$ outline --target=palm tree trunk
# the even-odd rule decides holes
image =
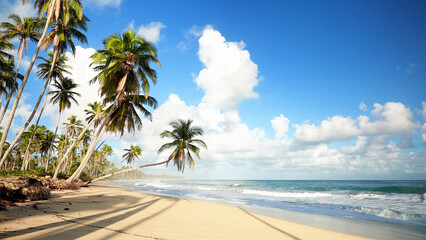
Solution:
[[[53,149],[54,141],[56,137],[58,128],[59,126],[61,114],[61,111],[59,111],[57,123],[57,126],[56,126],[53,138],[53,140],[50,145],[48,151],[48,153],[47,158],[49,159],[51,155]]]
[[[46,81],[42,91],[34,108],[30,116],[27,121],[24,125],[21,130],[17,135],[3,156],[0,162],[0,166],[1,166],[4,160],[7,155],[12,149],[14,145],[18,141],[20,137],[26,129],[31,122],[36,112],[41,101],[48,86],[50,86],[50,82],[54,67],[55,67],[55,63],[57,59],[59,52],[55,51],[52,64]]]
[[[104,126],[99,129],[96,138],[92,142],[84,158],[77,169],[73,174],[73,175],[66,180],[67,182],[71,182],[79,178],[83,170],[90,158],[93,153],[96,146],[102,136],[107,130],[110,124],[109,123],[107,127]],[[107,122],[107,120],[104,121]]]
[[[0,109],[1,109],[4,96],[4,92],[2,92],[0,99]]]
[[[61,158],[58,162],[58,164],[56,167],[55,172],[53,178],[53,179],[57,179],[57,177],[59,173],[60,168],[66,158],[67,157],[78,142],[79,141],[80,141],[84,134],[87,129],[95,122],[95,118],[93,118],[88,124],[81,132],[77,138],[72,144],[70,148],[69,146],[66,152]]]
[[[34,131],[33,131],[28,144],[26,151],[24,155],[24,161],[25,163],[29,161],[29,155],[30,157],[29,150],[30,146],[34,138],[35,134],[35,133],[37,130],[38,124],[40,120],[42,115],[45,108],[45,106],[47,102],[47,95],[49,91],[50,87],[50,84],[49,84],[46,95],[42,108],[40,112],[37,120],[35,126]]]
[[[138,169],[148,167],[155,166],[159,165],[166,164],[172,160],[173,159],[171,159],[158,163],[143,165],[136,167],[128,169],[123,170],[118,172],[112,173],[98,178],[88,181],[86,184],[92,183],[98,181],[112,176],[118,174],[126,173],[127,172],[134,171]]]
[[[19,102],[25,86],[29,77],[32,68],[36,60],[41,46],[47,32],[52,15],[53,11],[53,5],[49,6],[49,7],[47,19],[45,27],[41,37],[40,38],[37,45],[32,59],[27,70],[23,80],[17,93],[14,103],[10,112],[10,115],[5,125],[2,137],[0,141],[0,156],[3,156],[1,161],[0,162],[0,170],[4,162],[5,157],[3,157],[8,155],[6,154],[2,154],[3,148],[12,122]]]
[[[4,117],[6,112],[11,100],[12,96],[12,92],[11,91],[8,93],[7,100],[7,101],[1,115],[0,120],[0,125]]]

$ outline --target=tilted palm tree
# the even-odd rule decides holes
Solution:
[[[60,168],[59,168],[65,161],[67,157],[72,151],[77,144],[84,136],[90,126],[94,123],[96,128],[96,124],[100,122],[105,115],[104,114],[103,106],[97,102],[92,103],[94,104],[89,104],[87,105],[91,108],[89,110],[85,110],[87,116],[86,121],[90,121],[89,122],[81,132],[75,141],[73,141],[72,145],[68,147],[66,152],[61,156],[58,159],[58,165],[59,167],[57,167],[54,174],[53,179],[57,179],[58,174]]]
[[[0,72],[0,83],[1,81],[0,87],[1,95],[0,104],[0,108],[4,97],[5,95],[7,100],[1,115],[0,118],[0,123],[1,123],[6,112],[11,99],[13,94],[15,93],[18,88],[18,84],[15,78],[16,75],[15,66],[13,59],[9,59],[4,62],[5,66],[3,66],[3,68]],[[18,73],[17,75],[17,79],[21,79],[21,81],[23,77],[22,75]]]
[[[199,154],[200,150],[197,144],[207,149],[207,146],[202,140],[194,138],[203,135],[203,129],[199,127],[191,125],[193,121],[189,120],[185,121],[180,119],[179,120],[171,122],[170,125],[174,129],[171,131],[166,130],[160,134],[161,138],[170,138],[174,141],[165,144],[157,151],[160,153],[167,149],[174,148],[173,153],[169,156],[168,161],[173,160],[179,171],[184,171],[186,160],[191,168],[195,167],[194,166],[194,160],[190,152],[195,153],[198,158],[200,158]]]
[[[150,63],[154,62],[160,65],[160,63],[156,56],[156,50],[154,46],[131,30],[129,30],[122,34],[111,34],[104,42],[105,49],[99,50],[91,56],[95,70],[100,72],[91,82],[99,81],[100,85],[100,93],[104,100],[105,104],[111,103],[111,105],[104,120],[100,126],[97,133],[88,150],[85,157],[79,167],[67,181],[70,182],[78,178],[89,160],[98,142],[104,133],[109,129],[109,125],[114,123],[113,119],[119,115],[124,116],[127,114],[118,114],[112,116],[115,111],[121,106],[127,95],[139,95],[141,87],[144,91],[147,100],[150,86],[148,78],[155,84],[157,80],[156,71],[150,67]],[[121,127],[114,126],[114,130],[120,131]]]
[[[137,169],[154,166],[165,164],[167,164],[172,160],[173,160],[179,171],[183,171],[187,161],[192,169],[194,166],[194,161],[192,157],[191,152],[196,154],[199,159],[200,157],[200,150],[197,144],[207,149],[207,146],[202,140],[194,138],[203,135],[203,131],[200,127],[192,126],[192,120],[178,120],[170,123],[173,128],[172,132],[167,130],[160,134],[162,138],[166,137],[174,139],[171,143],[166,143],[159,149],[159,153],[167,149],[171,148],[175,148],[174,150],[167,160],[158,163],[148,164],[136,167],[123,170],[94,179],[88,182],[95,182],[115,175],[137,170]]]
[[[60,121],[60,117],[63,110],[68,109],[71,107],[72,102],[76,103],[78,106],[78,101],[76,100],[74,96],[81,96],[80,94],[74,91],[74,89],[78,87],[78,83],[77,85],[71,78],[66,77],[55,81],[54,85],[53,86],[57,89],[52,91],[51,91],[47,94],[52,95],[53,95],[50,101],[51,103],[59,105],[58,106],[58,116],[57,125],[55,129],[54,136],[55,138],[56,136]],[[48,157],[50,157],[51,150],[50,152],[49,150]]]
[[[2,152],[11,124],[16,112],[17,107],[21,97],[29,76],[32,68],[37,58],[38,53],[46,35],[48,29],[51,22],[53,16],[57,22],[61,15],[64,20],[65,18],[64,22],[68,22],[70,18],[70,14],[74,12],[74,17],[75,17],[81,20],[83,16],[83,12],[82,5],[80,0],[35,0],[34,5],[40,15],[47,13],[47,16],[43,32],[40,37],[38,42],[33,56],[28,67],[21,84],[17,92],[12,108],[11,108],[9,117],[5,125],[4,130],[2,137],[0,141],[0,156],[2,159],[0,162],[0,168],[2,167],[4,160]],[[24,4],[28,2],[28,0],[23,0]]]
[[[8,39],[19,39],[18,54],[18,63],[14,80],[16,82],[18,76],[22,58],[23,54],[27,55],[27,51],[29,42],[30,41],[37,43],[41,35],[40,30],[44,22],[39,19],[35,18],[23,18],[23,19],[19,16],[15,14],[10,14],[9,18],[12,22],[5,22],[1,23],[0,28],[6,29],[0,32],[5,35],[3,36]],[[7,107],[10,101],[8,101],[5,108]]]
[[[82,127],[83,125],[81,120],[77,119],[77,116],[75,115],[70,116],[68,119],[69,122],[65,122],[64,124],[66,127],[66,134],[70,140],[74,139],[83,128]]]
[[[142,149],[138,146],[134,146],[133,143],[128,149],[124,149],[125,153],[126,152],[122,157],[123,157],[123,161],[126,161],[127,164],[131,164],[133,162],[137,159],[139,159],[139,155],[140,157],[142,153]]]
[[[71,68],[71,66],[65,64],[68,59],[64,54],[60,54],[56,60],[53,64],[53,53],[51,50],[48,54],[49,58],[39,57],[43,62],[38,65],[38,69],[37,74],[38,77],[45,80],[46,82],[51,80],[50,79],[61,79],[64,78],[64,73],[71,74],[67,69]],[[44,101],[43,106],[40,112],[36,122],[36,126],[38,126],[39,122],[44,111],[47,100],[47,96]],[[29,154],[27,150],[23,158],[25,163],[29,161]],[[30,145],[34,137],[34,134],[33,134],[29,143]],[[50,84],[47,91],[49,92]],[[49,80],[49,72],[50,73],[50,78]],[[56,138],[56,133],[55,136]],[[49,156],[50,158],[50,153]]]
[[[64,21],[64,16],[65,12],[61,13],[59,20],[54,21],[54,27],[52,31],[47,35],[43,41],[42,47],[47,48],[52,42],[53,46],[53,59],[52,64],[47,77],[47,81],[45,83],[37,102],[35,105],[31,114],[19,133],[16,138],[19,138],[19,135],[22,134],[30,123],[37,110],[46,90],[50,84],[56,61],[59,55],[60,54],[65,52],[68,46],[70,46],[73,54],[75,54],[75,48],[73,40],[73,36],[83,43],[87,43],[87,39],[85,35],[81,33],[78,29],[80,28],[86,31],[88,18],[83,15],[82,19],[77,18],[74,10],[70,10],[69,12],[73,18],[69,19],[66,24]]]

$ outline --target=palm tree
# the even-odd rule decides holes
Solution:
[[[0,169],[4,161],[2,155],[3,148],[13,119],[19,102],[32,68],[36,60],[39,51],[41,46],[44,42],[45,37],[53,15],[58,22],[60,15],[64,20],[65,18],[64,22],[68,22],[70,18],[70,14],[73,13],[75,17],[81,20],[83,16],[82,4],[80,0],[34,0],[34,7],[38,9],[39,14],[42,15],[47,12],[47,16],[44,29],[42,34],[37,44],[34,54],[27,70],[20,86],[16,95],[14,103],[10,111],[9,117],[5,125],[4,130],[2,137],[0,141],[0,156],[2,159],[0,162]],[[23,0],[24,4],[28,2],[28,0]],[[5,156],[8,154],[4,154]]]
[[[199,159],[200,157],[199,153],[200,151],[198,144],[207,149],[207,145],[200,139],[196,139],[193,137],[202,136],[204,131],[199,127],[195,126],[191,126],[192,120],[183,121],[185,120],[179,120],[169,123],[173,128],[172,132],[167,130],[160,134],[162,138],[166,137],[174,139],[171,143],[166,143],[160,148],[158,152],[160,153],[165,150],[171,148],[175,148],[171,155],[170,155],[168,159],[162,162],[144,165],[124,170],[103,176],[92,180],[87,183],[94,182],[110,177],[114,175],[136,170],[142,168],[166,164],[173,160],[179,171],[184,171],[185,162],[187,161],[192,169],[194,166],[194,161],[190,153],[192,152],[196,154]]]
[[[50,58],[48,59],[40,57],[44,62],[39,65],[39,70],[37,73],[37,77],[45,79],[44,89],[43,87],[42,93],[39,97],[37,102],[30,116],[27,121],[22,128],[10,145],[1,159],[0,166],[9,152],[11,151],[13,147],[19,139],[20,136],[22,135],[34,116],[46,90],[47,86],[50,87],[49,83],[53,77],[58,78],[63,78],[63,73],[70,73],[65,69],[71,67],[64,64],[67,58],[63,55],[56,59],[52,58],[53,53],[49,53]],[[46,103],[46,98],[37,120],[36,125],[38,125]],[[26,152],[24,156],[24,161],[26,166],[29,159],[28,151]],[[30,144],[31,144],[33,137],[31,137]]]
[[[125,149],[126,153],[121,157],[123,157],[123,161],[126,161],[128,165],[129,164],[130,164],[137,159],[139,159],[139,155],[140,157],[142,153],[142,149],[138,146],[134,146],[133,144],[127,149]]]
[[[52,95],[53,95],[50,101],[50,102],[54,104],[58,104],[59,109],[58,110],[58,116],[57,125],[55,129],[54,136],[55,139],[57,132],[59,126],[60,118],[62,111],[71,107],[71,103],[73,102],[77,104],[78,106],[78,103],[74,96],[81,96],[80,94],[74,91],[73,91],[78,85],[71,78],[65,77],[66,78],[62,78],[58,81],[55,80],[54,87],[58,90],[51,91],[47,94]],[[51,151],[49,151],[48,156],[49,159],[50,155]]]
[[[173,153],[169,156],[168,160],[174,160],[174,165],[176,165],[179,171],[184,171],[185,163],[187,160],[191,169],[195,165],[191,152],[197,155],[198,158],[200,158],[199,152],[200,150],[197,144],[207,149],[207,145],[203,141],[199,139],[195,139],[194,137],[201,136],[203,135],[203,129],[199,127],[195,126],[191,126],[193,120],[189,120],[185,121],[180,119],[179,120],[171,122],[170,125],[174,129],[171,131],[166,130],[160,134],[160,138],[170,138],[174,141],[162,145],[158,152],[160,153],[167,149],[174,148]]]
[[[104,113],[103,106],[97,102],[92,103],[94,104],[89,104],[87,105],[91,108],[89,110],[85,110],[87,116],[86,121],[90,121],[89,122],[86,126],[81,132],[77,138],[67,150],[64,155],[60,156],[58,162],[58,166],[60,166],[56,168],[55,173],[53,177],[53,179],[57,179],[57,178],[61,164],[64,162],[67,157],[72,151],[76,145],[84,136],[84,135],[90,126],[94,123],[96,128],[96,123],[101,121],[104,116]]]
[[[83,125],[81,120],[77,119],[77,117],[76,115],[73,115],[67,119],[70,121],[63,124],[66,126],[66,136],[67,134],[69,138],[67,139],[74,139],[77,135],[83,128],[82,127]]]
[[[78,178],[89,160],[99,140],[113,122],[114,118],[120,114],[111,117],[117,108],[121,106],[127,95],[139,95],[142,86],[145,96],[148,100],[149,86],[148,77],[155,85],[157,78],[156,71],[150,67],[150,63],[154,62],[161,65],[156,56],[156,49],[152,44],[141,37],[136,35],[132,30],[129,30],[122,35],[118,34],[111,34],[104,42],[105,49],[99,50],[90,57],[93,59],[92,65],[95,65],[94,70],[101,72],[90,82],[100,81],[100,93],[104,100],[104,104],[111,103],[111,105],[104,120],[100,126],[94,140],[90,146],[86,155],[79,167],[67,181],[70,182]],[[121,127],[115,125],[114,129],[121,131]],[[121,114],[122,117],[127,114]]]
[[[37,72],[37,76],[42,79],[46,81],[50,81],[49,77],[49,73],[51,73],[50,76],[51,79],[60,79],[64,78],[64,73],[71,74],[67,69],[72,67],[65,64],[68,59],[64,54],[60,54],[58,58],[57,57],[54,65],[53,58],[53,53],[51,50],[48,54],[49,58],[40,57],[38,58],[44,61],[38,65],[39,70]],[[36,127],[38,124],[44,111],[47,100],[47,96],[44,101],[43,106],[40,112],[36,122]],[[24,156],[24,162],[29,162],[29,154],[27,150]],[[31,137],[29,144],[31,144],[34,137],[34,133]],[[49,93],[50,84],[47,90]],[[56,138],[56,131],[55,136]],[[49,156],[50,158],[50,153]]]
[[[8,18],[12,20],[12,23],[6,22],[1,23],[0,28],[7,29],[0,32],[8,39],[12,39],[19,38],[18,56],[18,63],[14,80],[16,82],[18,75],[20,67],[23,54],[27,55],[27,51],[29,42],[30,41],[37,43],[41,34],[39,31],[42,27],[43,22],[36,18],[26,18],[20,19],[22,18],[15,14],[11,14]],[[9,101],[8,102],[6,105],[8,105]]]
[[[1,84],[0,89],[1,93],[0,106],[1,109],[1,104],[5,95],[7,100],[1,115],[0,118],[0,124],[6,112],[12,96],[16,91],[18,88],[18,84],[15,78],[15,75],[17,75],[17,78],[22,80],[23,77],[20,73],[16,74],[15,70],[15,65],[13,59],[9,59],[4,62],[4,65],[2,71],[1,69],[0,76],[0,80]]]

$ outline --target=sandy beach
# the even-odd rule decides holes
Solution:
[[[77,191],[53,191],[51,200],[46,201],[30,202],[24,203],[5,211],[0,212],[0,239],[7,239],[148,239],[296,239],[368,239],[360,237],[335,232],[256,214],[240,208],[216,203],[157,196],[127,191],[120,187],[103,184],[97,184],[87,188],[83,188]]]

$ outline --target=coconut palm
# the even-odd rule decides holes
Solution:
[[[18,75],[20,67],[23,54],[27,55],[27,51],[29,42],[30,41],[37,43],[41,34],[39,31],[42,27],[43,22],[39,19],[35,18],[23,18],[23,19],[19,16],[15,14],[10,14],[9,18],[12,22],[5,22],[1,23],[0,27],[6,30],[0,31],[6,39],[19,39],[18,54],[18,63],[14,80],[16,82]],[[6,105],[8,105],[9,101],[8,102]]]
[[[77,135],[83,128],[82,127],[83,125],[81,120],[77,119],[77,117],[76,115],[73,115],[67,119],[70,121],[63,124],[66,126],[66,134],[70,140],[74,139]]]
[[[34,0],[34,6],[38,11],[40,15],[42,15],[47,12],[47,16],[43,32],[41,35],[36,47],[35,51],[27,70],[20,86],[16,95],[12,108],[11,108],[9,117],[5,125],[4,130],[2,137],[0,141],[0,156],[3,158],[0,162],[0,168],[2,167],[4,160],[2,153],[5,142],[13,119],[19,102],[31,71],[34,64],[36,60],[41,46],[44,42],[45,37],[49,26],[51,22],[52,16],[58,21],[61,16],[64,20],[63,22],[67,23],[71,17],[70,17],[72,12],[73,16],[81,20],[83,16],[82,4],[80,0]],[[28,2],[28,0],[23,0],[24,4]],[[38,106],[36,104],[35,110]],[[13,147],[12,143],[10,147]],[[5,156],[8,154],[4,154]]]
[[[59,105],[58,106],[58,116],[57,125],[55,129],[54,136],[55,137],[56,137],[57,131],[59,126],[61,114],[65,109],[69,109],[71,106],[72,102],[76,103],[78,106],[78,101],[76,100],[74,96],[81,96],[80,94],[74,91],[73,90],[78,87],[78,83],[77,85],[71,78],[66,77],[64,78],[59,79],[59,81],[56,80],[53,86],[57,89],[48,93],[49,95],[53,95],[50,101],[51,103]],[[50,155],[51,151],[49,151],[48,156],[49,159]]]
[[[37,76],[45,80],[44,88],[41,95],[39,97],[36,106],[33,110],[30,117],[24,125],[23,127],[12,142],[11,145],[14,145],[19,138],[20,135],[25,131],[26,127],[31,121],[34,115],[43,96],[47,86],[48,86],[47,92],[50,87],[49,82],[53,79],[59,79],[64,77],[63,73],[71,73],[65,69],[72,68],[64,63],[69,59],[62,54],[57,58],[55,59],[52,52],[49,52],[49,58],[40,57],[43,61],[38,67]],[[46,97],[36,123],[36,127],[40,120],[44,110],[46,103],[47,99]],[[24,156],[24,165],[27,165],[29,158],[28,150]],[[12,147],[10,147],[6,150],[6,154],[11,151]],[[34,136],[32,136],[29,143],[30,145]]]
[[[199,159],[200,157],[199,152],[201,151],[197,145],[199,145],[207,149],[207,145],[203,141],[199,139],[195,139],[195,137],[203,135],[203,129],[199,127],[195,126],[191,126],[193,120],[189,120],[185,121],[180,119],[179,120],[171,122],[170,125],[174,129],[171,131],[166,130],[160,134],[160,138],[170,138],[174,141],[162,145],[158,152],[160,153],[167,149],[174,148],[172,153],[168,159],[169,161],[173,159],[175,165],[177,166],[178,170],[183,172],[185,167],[186,160],[192,169],[195,165],[191,152],[195,154]]]
[[[0,124],[6,112],[12,96],[16,91],[18,88],[18,84],[15,78],[17,75],[17,79],[21,79],[21,81],[23,77],[20,73],[16,74],[15,67],[15,65],[13,59],[9,59],[4,62],[4,64],[3,68],[0,72],[0,83],[1,81],[0,88],[1,93],[0,102],[0,108],[4,97],[5,95],[7,100],[1,115],[0,118]]]
[[[148,95],[150,86],[148,78],[155,84],[157,80],[156,71],[149,66],[151,62],[161,65],[156,56],[156,50],[154,46],[131,30],[127,30],[123,35],[117,34],[110,35],[104,42],[105,49],[99,50],[91,56],[95,70],[100,72],[91,82],[99,81],[100,85],[99,91],[104,100],[104,104],[111,103],[111,105],[104,120],[100,126],[94,140],[88,150],[85,157],[77,170],[67,181],[70,182],[78,178],[89,160],[99,140],[113,122],[114,118],[120,116],[126,116],[126,114],[118,114],[112,116],[121,105],[128,95],[139,95],[141,88],[143,88],[145,94],[145,98],[149,99]],[[120,126],[113,126],[114,131],[122,131]],[[126,107],[121,109],[126,112]],[[120,121],[123,123],[127,121]]]
[[[139,159],[139,155],[140,157],[142,153],[142,149],[138,146],[134,146],[133,143],[128,149],[124,149],[125,153],[126,152],[122,157],[123,157],[123,161],[126,161],[127,164],[131,164],[133,162],[137,159]]]
[[[95,182],[115,175],[137,170],[137,169],[154,166],[165,164],[168,164],[172,159],[180,172],[182,170],[183,172],[186,160],[192,169],[194,166],[194,161],[190,153],[192,152],[196,154],[199,159],[200,157],[199,153],[200,151],[198,144],[207,149],[207,145],[200,139],[196,139],[193,137],[202,136],[204,131],[199,127],[195,126],[191,126],[192,120],[183,121],[185,120],[179,120],[169,123],[173,128],[172,132],[167,130],[160,134],[162,138],[166,137],[174,139],[171,143],[166,143],[160,148],[158,152],[160,153],[165,150],[171,148],[175,148],[174,150],[167,160],[158,163],[148,164],[132,168],[127,169],[114,173],[110,174],[94,179],[88,182]]]
[[[84,136],[90,126],[94,123],[96,124],[97,122],[101,121],[101,120],[104,115],[104,113],[103,106],[97,102],[92,103],[94,104],[88,104],[88,106],[92,109],[88,110],[85,110],[86,114],[89,116],[85,119],[90,122],[86,125],[86,126],[80,133],[76,140],[74,141],[70,147],[68,147],[66,152],[60,157],[59,158],[58,162],[58,166],[55,171],[55,173],[53,177],[53,179],[57,179],[57,178],[61,164],[64,162],[67,157],[72,151],[76,145]]]

